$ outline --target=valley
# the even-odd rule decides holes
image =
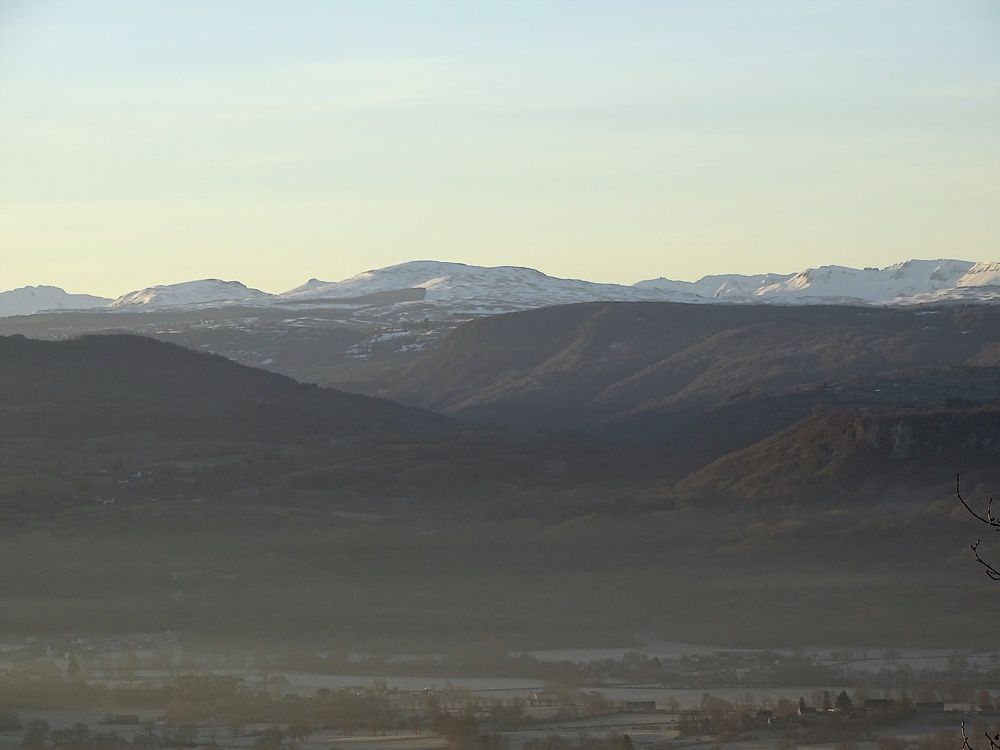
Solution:
[[[740,644],[881,643],[887,646],[986,643],[993,628],[967,548],[978,532],[955,498],[954,474],[977,504],[1000,486],[996,356],[1000,315],[994,306],[887,309],[606,303],[560,306],[447,324],[418,352],[398,352],[397,338],[381,340],[392,350],[313,371],[354,374],[338,385],[394,398],[396,402],[308,384],[220,357],[279,340],[299,357],[345,360],[358,338],[332,339],[377,330],[378,299],[372,306],[332,315],[296,338],[260,332],[267,321],[227,307],[195,312],[65,313],[5,319],[0,348],[0,511],[4,519],[3,630],[71,627],[88,632],[176,628],[206,637],[269,639],[293,627],[302,639],[333,633],[360,643],[477,642],[501,629],[510,648],[627,643],[641,637]],[[74,335],[111,318],[153,335]]]

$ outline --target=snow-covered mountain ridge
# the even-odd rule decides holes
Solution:
[[[690,292],[665,293],[643,290],[638,287],[553,277],[531,268],[507,266],[487,267],[432,261],[414,261],[398,265],[368,271],[338,282],[326,282],[315,280],[279,296],[286,300],[313,300],[345,298],[405,288],[425,289],[425,300],[431,304],[462,312],[485,314],[505,312],[550,305],[595,301],[668,299],[698,302]]]
[[[857,304],[893,305],[932,301],[992,301],[1000,292],[1000,264],[943,259],[939,260],[911,260],[883,268],[856,269],[834,265],[804,270],[798,274],[714,275],[692,282],[663,278],[641,281],[631,286],[556,278],[528,268],[502,266],[493,268],[431,261],[416,261],[369,271],[338,282],[314,280],[278,296],[284,300],[335,299],[403,288],[424,288],[427,302],[472,313],[497,312],[573,302],[658,300],[703,303]]]
[[[169,308],[223,304],[238,302],[254,304],[269,301],[275,297],[271,294],[250,288],[237,281],[223,281],[216,278],[175,284],[155,286],[125,294],[110,303],[108,307],[113,309],[148,308]]]
[[[70,294],[60,288],[52,286],[28,286],[0,293],[0,317],[20,315],[29,315],[44,311],[59,310],[81,310],[105,307],[112,301],[106,298],[83,294]]]
[[[251,288],[239,282],[210,279],[150,287],[123,295],[114,301],[86,295],[70,295],[54,287],[30,287],[0,294],[0,316],[21,315],[47,310],[104,308],[107,312],[200,308],[236,305],[255,307],[280,307],[325,306],[362,296],[407,289],[423,290],[423,302],[400,302],[400,306],[422,305],[422,309],[449,315],[486,315],[559,304],[600,301],[664,301],[716,303],[900,305],[934,302],[1000,302],[1000,263],[941,259],[908,261],[881,268],[857,269],[833,265],[807,269],[796,274],[714,275],[692,282],[658,278],[625,285],[552,277],[534,269],[514,266],[484,267],[458,263],[420,260],[368,271],[340,281],[311,280],[296,288],[277,295]]]

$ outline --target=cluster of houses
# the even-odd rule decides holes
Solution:
[[[931,714],[946,714],[951,713],[965,715],[977,714],[992,715],[996,713],[996,707],[991,704],[978,705],[972,702],[961,702],[933,701],[910,703],[888,698],[874,698],[865,700],[860,706],[852,708],[850,713],[860,715],[881,716],[904,713]],[[822,709],[806,705],[801,699],[795,717],[800,721],[806,721],[830,714],[843,713],[843,709],[837,707]],[[773,712],[768,710],[757,711],[757,719],[770,724],[773,720]]]
[[[907,714],[941,715],[954,714],[965,716],[976,714],[991,715],[998,713],[994,705],[965,702],[934,701],[913,703],[885,698],[866,699],[858,705],[850,705],[849,699],[823,709],[807,705],[802,698],[793,714],[763,709],[737,717],[739,726],[743,729],[770,727],[797,723],[807,725],[846,715],[853,717],[897,717]],[[680,711],[678,725],[684,730],[696,732],[713,730],[709,711],[696,709]],[[626,704],[626,710],[639,711],[650,711],[655,709],[654,701],[634,701]]]

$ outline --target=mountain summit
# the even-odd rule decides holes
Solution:
[[[648,291],[632,286],[553,277],[531,268],[511,266],[486,267],[457,263],[420,260],[368,271],[338,282],[325,282],[314,279],[302,286],[284,293],[280,298],[292,300],[345,298],[407,288],[425,289],[425,301],[462,312],[485,314],[518,310],[550,305],[597,301],[646,300],[651,299]],[[657,291],[653,294],[660,299],[696,301],[690,294]]]
[[[223,281],[216,278],[203,280],[156,286],[128,293],[111,302],[108,307],[115,309],[154,308],[198,307],[239,302],[244,302],[251,305],[263,303],[272,299],[273,295],[249,287],[237,281]]]
[[[105,307],[111,300],[93,295],[68,293],[59,287],[51,286],[27,286],[0,293],[0,317],[22,315],[29,315],[44,311],[61,310],[79,310]]]

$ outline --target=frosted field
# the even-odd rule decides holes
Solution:
[[[541,679],[526,677],[490,676],[450,676],[394,674],[323,674],[290,670],[269,670],[270,687],[286,694],[309,696],[321,689],[336,690],[353,687],[369,687],[376,683],[401,692],[433,691],[439,693],[468,694],[486,699],[507,701],[516,699],[527,700],[532,693],[549,687]],[[611,701],[654,700],[661,711],[675,705],[685,707],[697,704],[705,693],[733,702],[773,703],[782,698],[794,700],[818,691],[840,692],[842,685],[811,685],[772,687],[719,687],[690,689],[665,687],[654,684],[609,684],[581,686],[583,691],[598,693]],[[973,668],[987,669],[997,662],[992,653],[934,649],[837,648],[816,646],[800,649],[802,654],[821,663],[871,673],[884,669],[904,666],[913,670],[945,670],[959,658]],[[539,661],[584,663],[608,660],[619,661],[629,653],[668,659],[717,653],[754,652],[711,645],[669,642],[654,644],[640,649],[621,647],[529,651]],[[253,668],[215,668],[195,665],[193,660],[190,665],[169,669],[140,669],[135,672],[135,680],[142,682],[158,682],[182,674],[209,672],[242,678],[247,686],[258,687],[262,677],[261,671]],[[0,642],[0,670],[12,666],[12,652],[25,646],[12,638]],[[116,659],[125,654],[112,647],[104,656]],[[139,656],[152,655],[157,649],[136,649]],[[64,660],[57,658],[53,660],[60,669],[65,669]],[[778,649],[778,653],[790,654],[792,649]],[[168,650],[177,651],[172,643]]]
[[[444,693],[450,689],[480,695],[494,695],[498,697],[528,696],[532,691],[544,689],[542,681],[525,678],[501,677],[455,677],[395,675],[356,675],[322,674],[294,671],[269,670],[268,674],[272,685],[285,694],[312,695],[319,689],[337,690],[354,687],[369,687],[376,683],[385,684],[387,688],[407,692],[417,692],[431,690]],[[244,669],[213,669],[206,672],[242,678],[248,685],[255,686],[261,677],[259,671]],[[155,682],[184,673],[184,670],[136,670],[135,675],[137,680]]]
[[[477,676],[350,675],[313,673],[277,670],[268,672],[271,688],[286,694],[311,696],[321,689],[337,690],[354,687],[364,688],[383,683],[387,688],[407,692],[430,690],[443,695],[452,694],[459,702],[462,695],[505,701],[517,699],[527,701],[533,692],[547,689],[543,681],[526,678]],[[705,693],[732,702],[752,702],[758,705],[782,699],[797,700],[801,696],[809,697],[812,692],[828,690],[834,693],[841,691],[842,686],[814,685],[768,688],[670,688],[651,685],[617,685],[581,686],[581,691],[596,693],[612,701],[655,700],[658,710],[665,710],[675,703],[682,708],[698,705]],[[260,680],[260,673],[254,670],[232,669],[215,669],[211,673],[229,675],[243,679],[248,686],[255,687]],[[135,673],[137,681],[158,682],[185,671],[139,670]]]
[[[907,666],[915,671],[924,670],[941,671],[948,668],[950,660],[957,658],[965,659],[971,668],[988,668],[1000,659],[1000,655],[984,651],[976,652],[952,649],[893,649],[884,647],[858,647],[808,646],[797,650],[803,655],[825,665],[845,667],[866,672],[876,672],[886,668]],[[715,645],[667,642],[639,648],[606,648],[545,650],[524,652],[539,660],[548,662],[567,661],[579,664],[608,660],[620,661],[628,654],[639,654],[649,658],[676,659],[686,656],[704,656],[722,652],[731,654],[748,653],[762,653],[761,649],[741,649]],[[792,648],[777,648],[773,652],[787,656],[794,654]]]
[[[577,649],[561,649],[532,651],[526,652],[541,661],[567,661],[580,664],[610,659],[620,661],[625,655],[637,653],[651,658],[655,657],[675,659],[685,656],[708,655],[722,651],[733,653],[741,652],[754,653],[754,649],[734,649],[716,645],[696,644],[677,642],[666,642],[639,648],[632,647]]]

